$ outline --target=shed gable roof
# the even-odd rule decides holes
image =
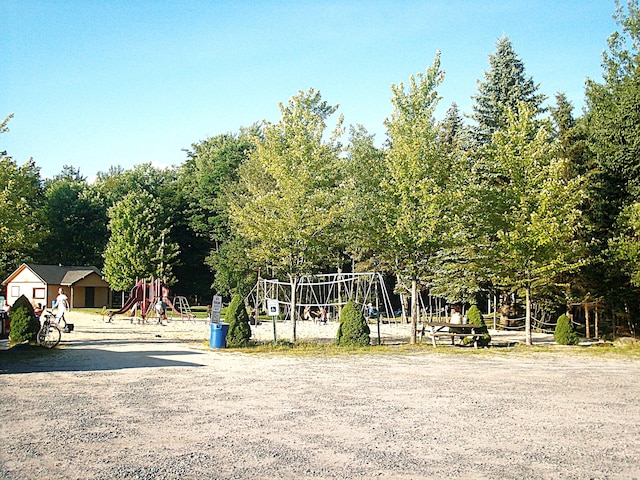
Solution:
[[[94,266],[71,266],[49,265],[34,264],[30,263],[25,263],[19,268],[2,283],[8,284],[24,267],[28,268],[42,280],[46,285],[59,285],[70,286],[94,273],[102,277],[102,275],[98,268]]]

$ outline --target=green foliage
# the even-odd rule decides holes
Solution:
[[[229,238],[223,243],[206,258],[206,262],[215,273],[214,282],[213,284],[216,291],[226,295],[241,294],[250,291],[255,284],[257,279],[257,269],[254,268],[254,264],[247,255],[247,251],[249,247],[247,240],[238,236],[234,236]]]
[[[237,293],[233,298],[227,310],[225,319],[229,322],[229,328],[226,341],[228,347],[242,347],[247,345],[251,336],[251,329],[249,323],[249,317],[246,310],[243,297]]]
[[[42,227],[42,189],[39,169],[31,159],[20,167],[6,152],[0,152],[0,278],[4,279],[23,262],[31,259],[45,231]],[[7,119],[0,123],[0,133],[6,130]]]
[[[341,223],[343,218],[340,185],[342,178],[344,161],[340,158],[341,146],[337,139],[343,134],[341,117],[329,139],[325,139],[326,119],[338,109],[323,101],[319,92],[310,89],[291,98],[287,105],[280,105],[282,120],[276,124],[265,124],[262,137],[255,140],[255,149],[240,167],[238,189],[230,202],[230,220],[233,233],[246,241],[248,257],[258,265],[267,265],[275,275],[288,275],[291,283],[291,312],[297,312],[295,293],[297,280],[302,274],[311,273],[323,267],[336,257],[336,245],[341,245]],[[292,339],[296,341],[296,320],[295,315],[292,322]]]
[[[325,139],[326,119],[338,109],[322,100],[319,92],[311,89],[291,98],[287,105],[280,105],[282,119],[276,124],[265,124],[261,138],[257,139],[255,149],[239,169],[239,190],[230,203],[230,218],[234,234],[244,237],[250,246],[248,254],[257,264],[268,264],[276,273],[296,276],[303,272],[308,273],[327,263],[335,244],[341,222],[341,206],[338,188],[343,170],[337,138],[343,133],[341,117],[330,139]]]
[[[575,331],[571,322],[567,315],[563,314],[558,318],[556,326],[554,332],[554,339],[558,345],[577,345],[579,342],[579,338]]]
[[[257,128],[252,131],[242,130],[238,135],[228,134],[218,135],[201,142],[192,145],[192,150],[187,153],[189,157],[181,169],[180,176],[181,187],[188,202],[187,214],[191,228],[199,235],[208,238],[212,241],[225,241],[228,235],[228,212],[227,203],[229,199],[230,186],[237,181],[239,167],[248,157],[253,148],[251,141],[251,135],[257,133]]]
[[[612,250],[614,258],[619,261],[624,272],[628,274],[632,284],[637,287],[640,287],[640,201],[629,206],[622,211],[619,217],[619,236],[610,241],[610,246]]]
[[[385,121],[390,146],[385,156],[379,184],[375,189],[376,199],[375,208],[361,206],[368,210],[373,228],[366,231],[371,251],[376,253],[382,267],[398,274],[402,282],[412,285],[412,342],[415,342],[415,333],[417,325],[417,283],[430,277],[433,257],[444,247],[450,233],[452,209],[456,202],[448,188],[454,180],[455,170],[450,163],[454,157],[441,145],[433,114],[439,100],[437,89],[444,79],[444,73],[440,68],[440,52],[423,75],[411,76],[407,86],[402,83],[392,86],[394,109],[390,118]]]
[[[44,218],[48,233],[43,240],[38,253],[38,260],[44,263],[70,265],[93,265],[101,267],[103,259],[102,254],[107,242],[107,213],[106,206],[94,193],[81,175],[71,167],[65,166],[62,173],[52,180],[47,181],[45,191]]]
[[[200,265],[210,284],[212,271],[214,275],[213,287],[218,292],[226,295],[248,291],[248,284],[255,285],[255,273],[257,268],[247,255],[246,244],[241,237],[231,232],[228,219],[229,211],[228,204],[235,191],[234,186],[238,178],[238,168],[248,157],[253,148],[252,140],[253,136],[259,136],[259,128],[253,127],[249,129],[243,129],[237,134],[229,134],[218,135],[193,145],[187,160],[179,171],[179,188],[185,203],[183,213],[187,228],[182,229],[193,232],[196,238],[191,240],[191,244],[197,244],[198,248],[186,250],[180,253],[183,262],[190,265],[190,277],[193,276],[193,265]]]
[[[614,312],[637,318],[640,311],[638,288],[633,285],[635,272],[632,265],[635,249],[632,223],[633,205],[640,197],[640,170],[638,162],[640,155],[640,13],[637,0],[629,0],[624,7],[622,2],[616,0],[616,12],[614,16],[619,28],[608,38],[608,50],[603,55],[603,84],[588,79],[586,91],[586,110],[583,121],[586,131],[592,166],[589,177],[588,203],[590,207],[587,211],[591,225],[587,238],[591,240],[592,256],[600,263],[585,272],[589,285],[589,292],[597,296],[603,296]]]
[[[467,312],[467,316],[468,324],[473,325],[480,325],[484,327],[481,331],[483,335],[478,341],[478,346],[488,346],[491,340],[491,336],[488,332],[484,319],[480,310],[476,305],[472,305]]]
[[[473,97],[475,101],[471,118],[476,121],[475,135],[478,143],[482,144],[490,142],[493,133],[507,126],[508,120],[507,116],[509,111],[517,111],[519,103],[525,103],[530,106],[535,115],[541,112],[541,105],[545,98],[543,95],[537,93],[538,87],[533,81],[531,77],[526,77],[524,63],[518,57],[508,37],[503,37],[498,40],[495,53],[489,56],[490,69],[485,74],[485,80],[478,83],[478,94]]]
[[[117,290],[131,289],[137,279],[152,277],[161,279],[170,286],[173,282],[171,261],[177,256],[178,245],[169,241],[169,234],[171,227],[160,203],[146,191],[129,193],[119,202],[109,209],[109,228],[111,235],[104,255],[105,261],[103,272],[111,287]]]
[[[490,272],[492,283],[506,291],[522,290],[528,298],[536,288],[552,284],[559,275],[576,270],[581,264],[581,243],[576,235],[582,221],[582,213],[579,208],[583,191],[580,179],[565,177],[566,161],[558,155],[559,144],[550,133],[551,129],[548,122],[535,122],[533,108],[524,102],[517,112],[510,112],[507,127],[496,132],[478,167],[483,172],[479,184],[485,192],[483,210],[474,223],[484,228],[487,248],[483,252],[485,265]],[[530,332],[530,312],[526,313],[527,336]]]
[[[481,312],[476,305],[472,305],[467,312],[468,324],[473,325],[479,325],[486,326]]]
[[[20,343],[26,341],[32,343],[36,341],[38,332],[40,328],[40,322],[36,319],[32,305],[26,297],[23,295],[14,302],[10,311],[10,338],[13,343]]]
[[[342,309],[340,315],[340,322],[336,337],[336,344],[344,346],[365,346],[370,344],[370,329],[361,311],[353,301],[348,301]]]
[[[378,189],[385,172],[385,152],[374,145],[374,136],[369,134],[363,126],[350,127],[348,154],[348,161],[345,166],[345,175],[343,187],[343,200],[345,207],[343,227],[344,238],[349,238],[346,247],[355,257],[367,255],[372,249],[376,233],[380,227],[379,219],[375,213],[378,209],[380,199]]]

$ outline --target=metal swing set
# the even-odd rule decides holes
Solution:
[[[381,273],[377,272],[360,272],[358,273],[342,273],[322,274],[303,276],[298,279],[295,290],[296,306],[299,310],[297,318],[303,318],[300,311],[309,311],[313,320],[319,320],[325,315],[322,320],[327,321],[339,318],[340,310],[348,301],[352,301],[361,308],[368,318],[378,313],[387,321],[395,321],[392,304]],[[247,302],[250,306],[254,306],[257,312],[266,310],[267,300],[277,301],[280,306],[281,320],[285,321],[291,319],[291,282],[287,282],[276,279],[259,278],[256,284],[247,297]]]

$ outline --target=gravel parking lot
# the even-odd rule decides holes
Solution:
[[[208,326],[203,322],[172,322],[168,325],[137,325],[121,318],[106,324],[101,317],[70,312],[75,328],[56,349],[35,356],[31,347],[0,353],[2,424],[0,432],[0,479],[241,479],[360,478],[412,479],[433,478],[495,479],[561,478],[566,479],[640,479],[640,360],[621,357],[600,357],[561,353],[517,353],[495,349],[480,353],[447,347],[418,349],[414,352],[331,356],[251,354],[208,348]],[[334,325],[299,327],[300,335],[333,337]],[[269,323],[256,327],[255,336],[268,339],[273,333]],[[384,339],[395,334],[389,326]]]

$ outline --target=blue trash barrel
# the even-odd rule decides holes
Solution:
[[[226,348],[226,337],[228,332],[229,324],[222,322],[220,323],[210,323],[210,348]]]

